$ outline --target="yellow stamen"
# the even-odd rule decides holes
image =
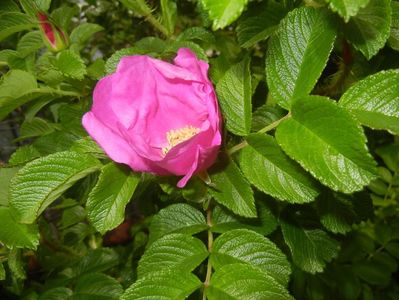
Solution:
[[[162,148],[162,153],[165,155],[175,146],[189,139],[198,133],[199,133],[200,129],[192,126],[190,125],[191,126],[186,126],[182,128],[174,130],[173,129],[167,132],[166,135],[167,140],[168,144],[167,146]]]

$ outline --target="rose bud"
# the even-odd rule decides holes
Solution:
[[[64,32],[57,26],[50,22],[46,13],[42,12],[38,12],[37,17],[39,21],[39,27],[44,41],[47,46],[51,51],[58,52],[64,49],[68,46],[68,39]]]
[[[178,187],[184,187],[189,179],[195,174],[204,171],[214,163],[221,143],[221,135],[220,131],[221,123],[217,100],[212,84],[207,76],[208,64],[204,61],[198,60],[192,51],[185,48],[180,48],[173,64],[146,56],[125,56],[118,64],[116,72],[101,79],[96,85],[93,95],[93,104],[91,110],[83,116],[83,125],[92,138],[98,143],[112,160],[129,165],[135,171],[149,172],[160,175],[176,175],[184,177],[178,182]]]

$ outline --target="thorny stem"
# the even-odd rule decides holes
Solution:
[[[283,121],[291,116],[291,115],[289,112],[288,114],[281,118],[266,126],[258,131],[256,132],[259,133],[265,133],[275,128]],[[244,140],[244,141],[238,144],[227,150],[227,153],[230,155],[240,150],[249,144]]]
[[[208,249],[209,255],[211,254],[213,245],[213,234],[211,229],[212,225],[212,207],[208,207],[207,212],[207,224],[209,228],[208,231]],[[212,267],[211,262],[209,257],[208,256],[207,268],[206,277],[204,283],[203,296],[202,300],[206,300],[206,292],[205,294],[206,289],[209,285],[211,277],[212,271]]]

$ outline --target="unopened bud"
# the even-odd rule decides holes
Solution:
[[[47,46],[51,51],[58,52],[64,49],[68,46],[68,39],[65,33],[57,26],[50,21],[46,13],[42,12],[38,12],[37,15],[39,22],[40,31],[41,31],[43,39]]]

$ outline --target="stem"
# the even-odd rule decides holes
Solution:
[[[281,122],[290,117],[291,117],[291,113],[289,112],[288,114],[281,118],[266,126],[258,131],[256,132],[259,133],[265,133],[277,127]],[[238,144],[227,150],[227,153],[230,155],[240,150],[249,144],[244,139],[244,141]]]
[[[211,230],[212,224],[212,209],[210,206],[207,210],[207,225],[209,226],[208,233],[208,249],[209,255],[211,254],[213,245],[213,234]],[[209,285],[211,277],[212,271],[212,267],[211,262],[209,257],[208,256],[206,277],[204,283],[203,297],[201,299],[206,300],[206,295],[205,291],[206,289]]]
[[[151,14],[145,16],[146,20],[150,23],[164,35],[167,37],[169,37],[169,33],[167,29]]]

